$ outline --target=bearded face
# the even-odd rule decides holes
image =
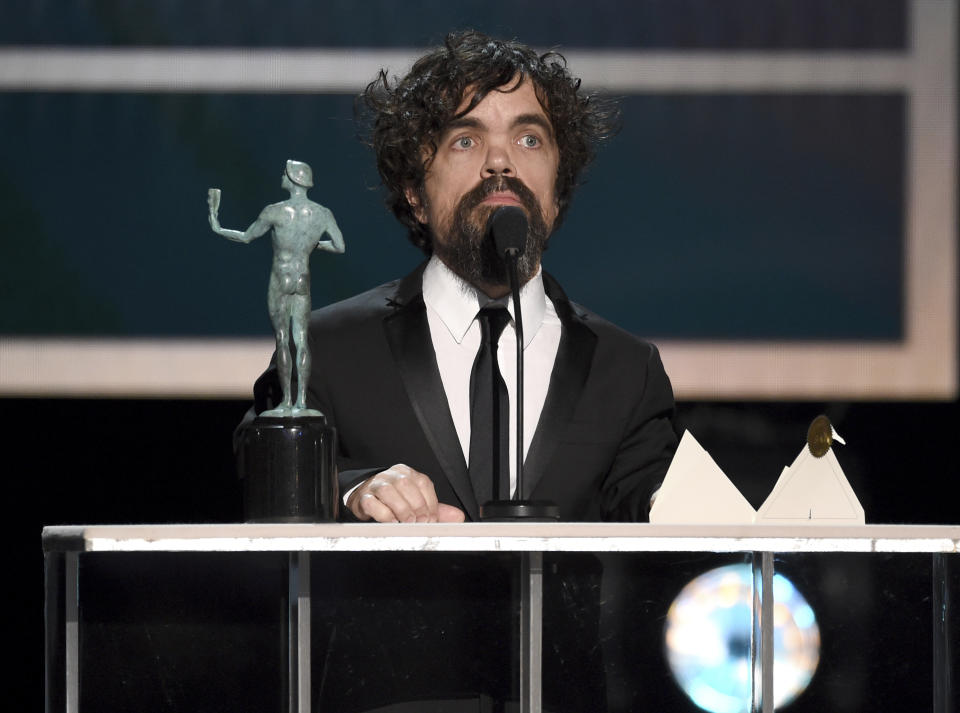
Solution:
[[[504,286],[509,284],[508,268],[504,258],[497,251],[488,224],[493,212],[501,205],[483,202],[494,193],[510,192],[518,198],[528,220],[526,247],[518,262],[518,276],[522,285],[536,273],[548,239],[548,228],[535,196],[519,179],[500,175],[486,179],[460,199],[448,226],[434,226],[434,230],[446,230],[434,242],[434,252],[456,274],[469,283],[475,285]]]
[[[514,81],[489,92],[472,109],[467,95],[454,118],[439,135],[431,152],[424,151],[426,173],[421,187],[408,189],[407,198],[420,222],[430,227],[433,250],[442,261],[463,279],[493,296],[505,294],[508,281],[505,265],[495,250],[487,229],[488,220],[495,209],[505,205],[519,206],[526,212],[529,226],[527,245],[519,267],[521,279],[527,281],[538,270],[541,254],[558,213],[555,189],[559,165],[559,153],[552,126],[531,82],[518,77]]]

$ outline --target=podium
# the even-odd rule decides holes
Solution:
[[[311,711],[384,711],[699,710],[673,681],[664,663],[663,619],[672,599],[690,579],[713,567],[733,563],[748,565],[753,575],[749,653],[749,711],[773,711],[774,573],[786,573],[806,594],[819,618],[822,643],[817,673],[789,710],[907,710],[958,711],[960,526],[667,526],[595,523],[468,523],[455,525],[299,524],[72,526],[44,527],[46,656],[46,709],[48,713],[126,710],[247,710],[307,713]]]

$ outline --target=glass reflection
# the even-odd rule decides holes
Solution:
[[[664,637],[668,663],[679,685],[698,706],[714,713],[747,713],[750,709],[750,657],[752,574],[749,564],[735,564],[711,570],[689,582],[672,603],[667,615]],[[780,707],[794,700],[807,686],[817,666],[820,646],[819,628],[812,608],[789,580],[777,573],[773,581],[774,615],[774,706]]]

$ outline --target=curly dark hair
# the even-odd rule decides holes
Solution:
[[[580,80],[570,76],[564,56],[552,50],[540,56],[531,48],[518,42],[495,40],[474,30],[448,34],[443,45],[417,61],[406,77],[390,79],[384,69],[359,97],[367,109],[370,123],[368,142],[375,151],[379,173],[387,192],[386,204],[407,228],[409,240],[429,255],[432,251],[429,228],[418,221],[404,193],[409,187],[422,194],[427,167],[437,148],[437,141],[449,122],[472,111],[489,92],[512,82],[529,78],[552,125],[559,151],[559,164],[555,190],[559,210],[555,226],[562,220],[581,172],[593,158],[598,144],[615,132],[619,111],[613,102],[580,92]],[[468,106],[457,115],[457,111],[468,88],[473,91]]]

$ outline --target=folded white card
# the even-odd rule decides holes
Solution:
[[[650,512],[650,522],[657,524],[747,524],[753,522],[783,524],[865,524],[864,512],[831,448],[821,457],[814,457],[805,445],[791,466],[784,468],[772,491],[758,511],[754,509],[689,431],[685,431]],[[843,442],[837,435],[835,441]]]
[[[744,524],[754,522],[755,511],[736,487],[690,433],[685,431],[650,512],[650,522],[660,524]]]
[[[791,466],[784,470],[770,494],[757,512],[756,522],[784,524],[824,523],[839,524],[865,524],[864,510],[850,485],[831,448],[821,457],[814,457],[805,446]]]

